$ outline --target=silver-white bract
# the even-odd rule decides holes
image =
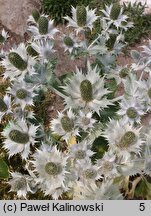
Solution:
[[[101,10],[103,13],[104,15],[105,16],[100,18],[103,19],[107,21],[109,26],[112,25],[114,25],[117,29],[122,28],[120,29],[127,30],[128,28],[132,28],[133,27],[133,23],[131,22],[126,21],[128,20],[128,16],[124,14],[123,13],[123,7],[121,7],[119,14],[117,18],[118,19],[112,19],[111,14],[112,8],[114,7],[112,3],[110,6],[105,5],[105,9]]]
[[[67,173],[68,175],[67,166],[67,161],[68,157],[63,153],[58,150],[57,150],[56,146],[52,147],[43,144],[40,150],[38,148],[36,151],[33,156],[34,160],[32,161],[34,168],[34,172],[38,173],[38,177],[34,180],[39,184],[39,186],[43,191],[46,195],[51,195],[55,198],[59,198],[55,196],[57,191],[58,192],[58,196],[62,194],[63,190],[67,191],[66,190],[65,180]]]
[[[82,31],[86,28],[89,28],[91,31],[93,27],[93,23],[98,19],[98,15],[97,17],[95,13],[96,11],[96,9],[92,10],[91,8],[90,11],[88,5],[86,8],[86,22],[84,26],[79,26],[77,22],[77,16],[76,14],[77,8],[74,8],[72,5],[72,18],[71,18],[68,16],[64,17],[69,23],[68,22],[68,27],[70,26],[75,28],[76,32],[78,33]]]
[[[18,198],[22,198],[26,199],[27,197],[27,193],[35,193],[35,187],[36,189],[34,180],[31,176],[27,175],[24,175],[20,173],[16,172],[12,172],[11,174],[12,178],[8,181],[8,184],[12,185],[11,186],[10,192],[12,191],[17,193]]]
[[[33,34],[34,41],[35,40],[37,40],[46,39],[44,40],[49,39],[53,39],[55,34],[58,32],[58,29],[54,27],[54,20],[50,20],[52,19],[48,20],[48,32],[45,34],[40,34],[39,30],[39,26],[37,25],[30,25],[27,30]],[[46,17],[44,18],[48,19],[48,16],[44,15],[40,16],[42,17]]]
[[[94,153],[91,149],[91,144],[86,140],[83,141],[73,145],[69,148],[69,158],[73,159],[75,161],[73,162],[85,160],[86,159],[90,159],[91,156],[94,155],[95,151]]]
[[[77,123],[78,127],[87,132],[90,130],[92,130],[94,127],[94,123],[97,121],[92,117],[93,113],[92,112],[85,110],[81,110],[80,109],[79,114],[77,117]]]
[[[8,31],[7,33],[4,28],[3,28],[1,32],[2,37],[4,38],[4,42],[2,43],[5,43],[9,37]]]
[[[58,117],[57,119],[53,119],[51,122],[51,128],[52,132],[61,136],[62,136],[63,139],[67,141],[73,136],[75,136],[79,135],[79,130],[76,124],[76,117],[74,113],[73,113],[71,109],[69,109],[66,114],[63,114],[63,112],[58,112]],[[62,123],[62,119],[64,119],[65,117],[65,125],[63,124]],[[68,126],[69,124],[69,126],[66,130],[66,124]]]
[[[4,77],[5,79],[8,78],[11,80],[13,80],[17,78],[19,80],[23,80],[26,74],[33,75],[35,72],[34,66],[36,62],[31,56],[28,56],[26,49],[26,47],[24,43],[22,43],[16,48],[12,48],[9,53],[7,53],[6,57],[2,60],[2,64],[6,70],[5,69]],[[17,68],[10,62],[9,57],[8,57],[10,53],[14,52],[12,53],[16,52],[23,60],[27,65],[27,67],[23,70],[21,70]]]
[[[5,139],[3,143],[3,149],[4,147],[7,151],[8,150],[9,157],[10,157],[18,153],[20,153],[20,154],[23,159],[27,159],[30,153],[30,145],[34,145],[36,142],[35,137],[36,139],[36,133],[38,126],[35,126],[31,124],[29,125],[27,125],[26,121],[23,119],[21,119],[15,122],[11,121],[3,131],[2,134],[3,135]],[[26,142],[24,138],[24,140],[22,140],[22,142],[14,140],[13,141],[11,137],[10,138],[10,134],[12,131],[17,132],[15,131],[20,131],[17,133],[22,134],[27,137]],[[18,138],[17,136],[16,139]]]
[[[94,186],[88,186],[84,187],[82,191],[80,196],[79,197],[80,199],[87,200],[119,200],[123,199],[123,197],[121,193],[120,194],[120,189],[118,185],[113,183],[112,179],[107,181],[103,181],[99,187],[92,185]]]
[[[97,65],[95,68],[91,68],[90,64],[88,61],[87,68],[87,73],[85,74],[82,73],[82,70],[80,70],[77,68],[76,67],[76,72],[73,76],[69,81],[69,82],[66,86],[62,86],[62,87],[67,95],[68,96],[64,96],[65,103],[66,107],[67,108],[71,107],[72,108],[79,108],[79,107],[83,108],[87,108],[94,112],[97,112],[99,115],[99,111],[103,109],[108,107],[108,105],[112,105],[112,102],[108,99],[106,97],[107,94],[111,92],[106,88],[104,87],[105,83],[104,78],[100,77],[100,76],[97,70]],[[92,93],[91,97],[93,97],[88,101],[84,100],[81,95],[81,93],[80,86],[83,81],[88,81],[92,89],[91,88]]]
[[[32,106],[34,105],[33,103],[33,99],[36,95],[36,93],[34,91],[35,87],[32,86],[24,81],[17,82],[19,81],[15,80],[12,86],[7,89],[8,94],[12,95],[14,98],[13,103],[17,105],[21,105],[19,106],[23,109],[22,110],[28,105]]]
[[[123,122],[123,119],[117,120],[112,119],[108,124],[105,130],[104,129],[103,135],[108,141],[109,147],[111,150],[112,151],[116,153],[117,157],[123,158],[121,159],[124,160],[129,160],[131,153],[133,153],[137,155],[141,152],[141,148],[144,141],[143,140],[140,135],[140,132],[141,128],[134,128],[132,124],[127,123],[126,125],[124,120]]]
[[[51,40],[46,40],[45,39],[41,40],[35,41],[31,43],[31,47],[39,54],[39,59],[43,62],[41,63],[46,63],[51,59],[52,55],[55,51],[53,48],[54,44],[55,43]]]

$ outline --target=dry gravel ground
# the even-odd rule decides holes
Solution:
[[[0,0],[0,19],[3,25],[7,27],[11,32],[15,32],[17,34],[21,36],[23,36],[25,31],[26,31],[26,20],[31,13],[31,12],[35,7],[38,8],[40,7],[40,0]]]

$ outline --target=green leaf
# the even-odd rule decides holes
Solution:
[[[140,58],[140,53],[138,51],[134,50],[132,50],[131,53],[131,57],[136,60],[139,60]]]
[[[100,111],[100,121],[103,123],[107,123],[109,120],[109,118],[117,118],[117,114],[115,113],[119,110],[119,106],[117,102],[114,106],[110,106],[107,108],[106,108],[102,111]]]
[[[96,152],[92,158],[92,160],[94,160],[102,158],[104,154],[108,149],[108,143],[106,139],[103,137],[101,136],[96,139],[95,140],[93,143],[92,147],[92,151]]]
[[[151,185],[145,178],[143,179],[142,180],[137,186],[135,192],[135,196],[137,197],[141,197],[143,199],[147,198],[145,199],[150,200],[151,198]]]
[[[9,178],[9,172],[8,167],[4,160],[0,159],[0,179],[5,179]]]
[[[70,80],[72,78],[73,74],[72,72],[64,74],[60,76],[59,75],[59,80],[60,80],[62,84],[67,84]]]
[[[116,91],[117,91],[118,87],[115,79],[112,79],[108,80],[105,86],[109,89],[108,90],[112,91],[111,92],[108,96],[109,99],[113,99]]]
[[[89,134],[86,138],[88,140],[92,142],[93,143],[96,139],[97,138],[101,135],[102,131],[102,130],[104,126],[101,122],[99,122],[95,124],[94,128]]]

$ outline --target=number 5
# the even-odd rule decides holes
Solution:
[[[139,208],[140,211],[144,211],[145,209],[145,203],[140,203]]]

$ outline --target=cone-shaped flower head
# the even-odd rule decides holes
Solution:
[[[18,198],[22,198],[26,199],[27,194],[28,192],[33,193],[36,191],[32,189],[36,186],[33,184],[35,184],[34,180],[31,176],[27,175],[23,175],[20,173],[16,172],[12,172],[11,174],[12,178],[9,180],[8,184],[12,185],[11,186],[10,192],[12,191],[17,193]]]
[[[67,172],[67,157],[55,147],[51,147],[43,144],[42,145],[41,149],[36,151],[33,156],[34,160],[32,162],[35,169],[33,171],[37,173],[38,173],[38,178],[37,176],[36,182],[40,184],[40,187],[46,195],[53,195],[57,189],[58,188],[65,188],[64,181],[65,183],[65,179]]]
[[[67,85],[62,87],[67,95],[67,96],[63,97],[65,98],[65,102],[67,109],[68,107],[79,108],[89,108],[87,109],[97,112],[99,115],[99,111],[112,104],[109,100],[104,96],[110,92],[105,88],[104,87],[104,78],[101,78],[97,72],[97,67],[96,67],[92,69],[89,63],[88,64],[88,70],[86,75],[82,74],[82,70],[81,72],[77,67],[76,72],[76,74],[72,77],[70,81]]]
[[[45,15],[41,15],[38,20],[36,24],[35,22],[35,25],[31,25],[28,27],[28,31],[29,31],[33,34],[34,38],[34,40],[48,39],[52,39],[55,33],[59,31],[55,28],[54,28],[53,24],[53,20],[49,20],[48,18],[49,17]],[[30,22],[30,19],[29,20]]]
[[[34,98],[36,94],[34,92],[35,87],[31,86],[31,85],[26,83],[25,81],[21,81],[19,82],[15,80],[15,81],[12,86],[7,89],[7,92],[13,96],[14,96],[14,98],[13,103],[17,105],[19,104],[21,106],[22,110],[28,105],[33,105],[33,98]]]
[[[90,11],[88,6],[86,7],[82,5],[80,6],[75,7],[77,8],[72,7],[72,19],[68,16],[65,17],[66,20],[69,21],[68,26],[70,26],[74,27],[77,33],[84,30],[88,28],[88,29],[92,30],[93,26],[93,24],[97,19],[98,18],[95,13],[96,9],[92,10],[90,8]]]
[[[57,119],[53,119],[51,122],[51,129],[53,132],[54,133],[59,135],[63,137],[62,138],[66,140],[67,141],[73,136],[79,135],[77,126],[76,125],[76,118],[74,114],[71,110],[71,108],[68,112],[67,110],[67,114],[59,113],[58,111],[58,117]]]
[[[26,74],[32,75],[35,73],[34,66],[36,62],[35,61],[31,56],[28,56],[25,45],[26,44],[22,43],[16,48],[14,48],[5,56],[7,57],[3,59],[2,63],[5,68],[6,69],[4,74],[4,78],[10,78],[10,80],[14,80],[16,78],[20,80],[23,80]]]
[[[37,127],[33,125],[27,125],[27,123],[22,119],[23,120],[19,120],[16,122],[10,122],[7,126],[2,133],[2,134],[5,138],[3,147],[8,150],[9,156],[10,157],[18,153],[20,153],[23,159],[27,159],[30,153],[30,145],[34,145],[36,141],[35,142]]]
[[[140,135],[140,129],[142,128],[134,128],[133,125],[128,123],[126,124],[124,120],[122,119],[118,120],[110,120],[110,121],[107,126],[107,127],[104,132],[103,135],[108,141],[111,151],[115,152],[117,156],[121,157],[126,160],[130,158],[131,154],[133,154],[133,153],[137,155],[141,152],[141,147],[144,141],[142,139]]]
[[[141,100],[137,98],[129,97],[131,98],[125,99],[124,97],[120,103],[120,108],[122,108],[118,110],[117,114],[123,117],[123,121],[125,121],[125,123],[133,123],[137,122],[135,123],[140,123],[141,117],[145,114],[144,109],[145,111],[145,106],[143,105]]]
[[[122,30],[127,30],[127,29],[132,27],[133,25],[133,23],[132,22],[128,22],[128,16],[123,14],[123,7],[121,7],[119,3],[114,3],[109,6],[105,5],[105,9],[101,10],[103,13],[104,17],[102,17],[100,18],[106,21],[107,21],[109,26],[113,25],[117,28],[124,29]]]
[[[40,17],[40,15],[38,11],[39,10],[34,9],[32,11],[32,17],[34,18],[35,22],[39,22],[38,21]]]

